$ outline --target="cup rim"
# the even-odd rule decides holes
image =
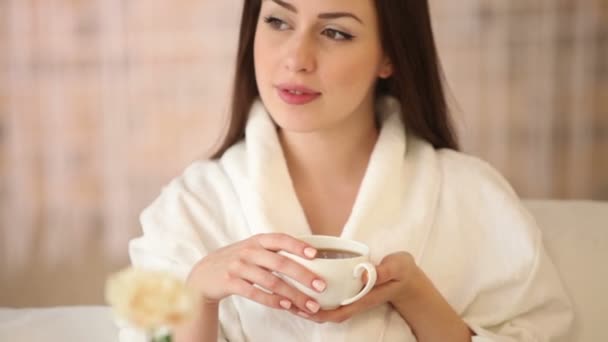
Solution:
[[[362,254],[358,257],[364,257],[368,256],[370,252],[370,248],[363,243],[358,241],[346,238],[334,236],[324,235],[317,235],[314,234],[310,235],[301,235],[296,237],[296,238],[309,244],[318,249],[325,248],[337,248],[333,246],[325,245],[325,243],[330,243],[339,241],[341,243],[347,242],[350,246],[341,246],[338,248],[348,249],[346,250],[360,254]],[[347,258],[350,259],[358,258],[357,257]],[[332,259],[325,259],[328,260],[334,260]]]

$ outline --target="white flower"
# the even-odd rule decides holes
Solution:
[[[192,317],[195,313],[196,299],[192,292],[187,289],[184,282],[168,273],[157,271],[150,271],[133,268],[128,268],[110,276],[106,283],[105,294],[106,300],[118,315],[138,328],[148,332],[154,331],[164,327],[173,327]]]

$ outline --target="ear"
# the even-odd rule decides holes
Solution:
[[[391,77],[394,71],[393,69],[393,65],[388,57],[384,57],[380,65],[378,72],[378,77],[383,78],[381,79],[386,79]]]

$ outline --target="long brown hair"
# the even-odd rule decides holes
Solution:
[[[432,29],[428,0],[375,0],[382,46],[393,67],[393,75],[387,79],[379,79],[376,86],[376,95],[388,94],[398,99],[402,106],[402,117],[409,134],[414,134],[427,141],[437,148],[458,149],[458,143],[451,121],[443,87],[441,70]],[[227,149],[244,138],[247,118],[252,104],[259,95],[256,83],[254,65],[253,47],[257,22],[261,6],[261,0],[245,0],[242,15],[234,81],[229,125],[225,136],[212,158],[220,158]]]

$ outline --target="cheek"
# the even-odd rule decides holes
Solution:
[[[267,38],[262,34],[256,36],[254,43],[254,65],[256,74],[256,78],[266,78],[263,76],[267,76],[269,71],[274,63],[273,64],[273,60],[272,47]]]
[[[254,54],[257,54],[261,59],[269,61],[275,59],[280,55],[281,47],[285,45],[286,41],[285,35],[280,32],[275,31],[267,27],[265,23],[261,23],[256,30],[256,35],[254,41]]]
[[[334,85],[343,91],[349,93],[358,94],[366,92],[372,83],[376,78],[376,71],[375,64],[369,62],[375,60],[370,54],[361,53],[359,54],[349,54],[336,59],[332,61],[331,66],[325,69],[325,81]]]

